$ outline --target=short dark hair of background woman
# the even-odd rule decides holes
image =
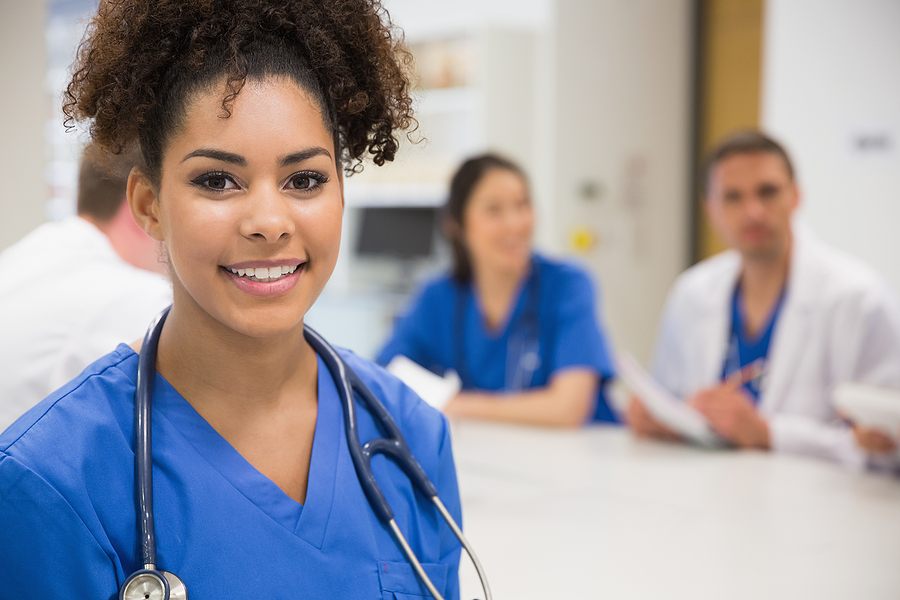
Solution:
[[[497,154],[487,153],[467,159],[458,169],[451,179],[449,197],[444,210],[446,222],[445,230],[453,251],[453,275],[460,282],[468,282],[472,276],[472,263],[465,243],[463,229],[465,212],[473,191],[488,171],[495,169],[507,170],[519,175],[527,185],[527,178],[523,170],[512,161]]]

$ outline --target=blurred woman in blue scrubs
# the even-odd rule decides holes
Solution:
[[[617,421],[605,398],[604,386],[614,374],[609,345],[596,316],[597,304],[590,277],[574,265],[549,259],[533,252],[532,241],[535,218],[526,176],[518,166],[501,156],[487,154],[467,160],[452,178],[446,212],[446,230],[454,251],[454,271],[431,281],[418,293],[406,315],[398,321],[393,336],[376,359],[384,365],[399,354],[440,375],[451,369],[459,374],[463,389],[443,410],[450,416],[558,426],[577,426],[589,420]]]

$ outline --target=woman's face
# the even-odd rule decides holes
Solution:
[[[519,174],[507,169],[494,168],[487,171],[474,187],[463,213],[463,237],[476,272],[480,271],[517,273],[527,268],[531,253],[531,242],[534,226],[534,215],[526,182]]]
[[[230,117],[223,118],[222,100],[224,87],[196,95],[187,107],[184,127],[175,132],[163,156],[159,190],[150,192],[148,183],[129,187],[129,198],[142,192],[156,194],[149,202],[147,232],[165,243],[170,261],[176,310],[187,312],[192,318],[210,318],[242,334],[254,337],[270,337],[296,328],[329,279],[338,257],[343,206],[342,179],[336,164],[332,137],[323,121],[319,107],[303,89],[288,79],[275,78],[257,82],[248,81],[234,101]]]

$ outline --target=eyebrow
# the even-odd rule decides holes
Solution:
[[[332,159],[331,153],[322,147],[315,147],[309,149],[287,155],[280,159],[279,164],[283,167],[305,161],[316,156],[324,155]]]
[[[202,157],[209,158],[243,167],[247,165],[246,159],[242,156],[232,153],[213,149],[201,148],[191,152],[184,157],[181,162],[184,162],[191,158],[198,157]]]
[[[242,156],[237,154],[224,151],[206,148],[201,148],[191,152],[184,157],[181,162],[184,162],[190,158],[199,157],[209,158],[243,167],[247,166],[247,160]],[[283,157],[279,160],[279,165],[283,167],[302,162],[316,156],[324,155],[331,158],[331,153],[323,147],[315,147],[309,149],[287,155]]]

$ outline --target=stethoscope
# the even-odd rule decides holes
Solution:
[[[457,524],[438,496],[438,492],[410,451],[399,428],[387,410],[355,373],[320,335],[304,325],[304,337],[322,359],[337,387],[342,404],[348,448],[361,486],[370,506],[380,521],[386,525],[422,583],[435,600],[443,600],[395,522],[393,512],[378,485],[370,468],[371,457],[382,454],[394,461],[420,493],[431,500],[470,557],[476,569],[487,600],[493,598],[480,562]],[[182,580],[173,573],[158,569],[157,563],[153,508],[151,429],[151,406],[156,357],[160,334],[169,311],[169,307],[161,312],[150,325],[144,338],[139,359],[135,396],[135,456],[136,504],[142,567],[127,578],[119,591],[119,600],[187,600],[187,590]],[[371,440],[364,445],[360,443],[354,401],[355,392],[387,436]]]
[[[763,356],[752,363],[744,366],[740,342],[737,329],[741,321],[739,303],[740,284],[737,284],[732,297],[732,324],[728,337],[722,375],[723,381],[746,369],[751,368],[755,374],[746,384],[758,399],[766,386],[768,375],[768,358]],[[781,310],[785,300],[787,287],[784,286],[768,319],[767,327],[772,328]],[[773,335],[770,330],[769,335]]]
[[[513,322],[508,340],[504,378],[504,390],[515,392],[521,391],[530,387],[535,374],[542,364],[539,343],[539,317],[538,313],[540,301],[540,269],[536,260],[532,260],[530,277],[526,284],[526,300],[523,312],[518,322]],[[469,297],[472,293],[470,285],[460,286],[457,292],[454,323],[455,349],[454,365],[463,383],[463,387],[470,387],[474,385],[468,366],[464,348],[465,316]]]

